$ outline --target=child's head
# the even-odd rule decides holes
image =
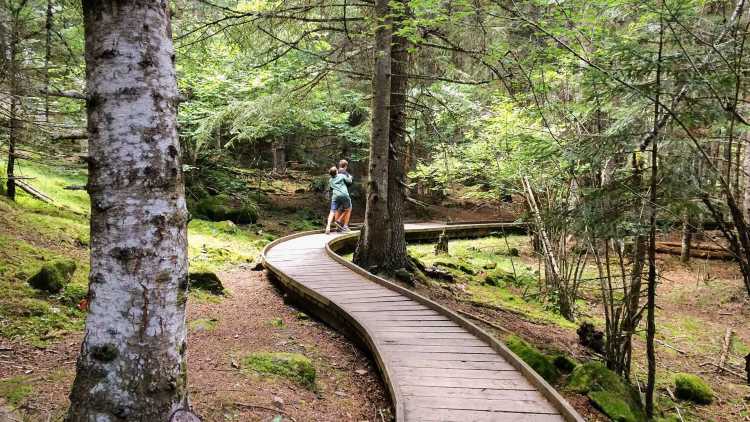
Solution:
[[[329,174],[332,178],[333,177],[337,176],[338,172],[338,169],[335,167],[331,167],[329,170]]]
[[[339,168],[343,170],[347,170],[348,168],[348,162],[345,160],[343,159],[339,161]]]

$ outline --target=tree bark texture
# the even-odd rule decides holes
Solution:
[[[378,269],[386,265],[390,243],[390,226],[388,222],[388,202],[389,136],[391,77],[391,49],[392,31],[388,0],[375,0],[375,9],[377,27],[375,34],[375,51],[372,87],[373,91],[371,135],[369,160],[365,219],[354,257],[354,262],[367,269]]]
[[[273,158],[273,173],[281,175],[286,173],[286,140],[282,138],[283,139],[274,140],[271,145]]]
[[[19,108],[19,93],[18,74],[19,68],[18,45],[20,41],[19,36],[19,18],[20,8],[12,12],[10,33],[8,73],[10,99],[9,112],[9,125],[8,152],[6,172],[6,196],[10,199],[15,201],[16,191],[16,184],[14,176],[16,153],[16,147],[20,133],[20,122],[18,118]]]
[[[408,39],[394,34],[392,39],[391,60],[390,120],[389,129],[389,139],[390,144],[388,170],[388,222],[390,226],[390,242],[388,260],[386,264],[386,272],[392,272],[401,268],[410,269],[411,264],[407,254],[403,218],[403,208],[406,196],[405,186],[406,128],[406,100],[408,88],[408,70],[410,55],[408,51]],[[398,30],[403,17],[400,15],[394,19],[394,28]],[[401,0],[405,9],[406,1]]]
[[[87,105],[90,140],[89,180],[87,188],[91,199],[91,239],[90,308],[66,422],[166,421],[177,411],[187,406],[185,305],[187,300],[188,272],[186,226],[187,216],[176,126],[177,91],[174,64],[174,54],[167,2],[83,0],[88,101]]]

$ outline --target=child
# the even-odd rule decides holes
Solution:
[[[339,173],[339,169],[332,167],[329,170],[330,179],[329,184],[331,195],[331,205],[325,232],[326,234],[330,234],[330,227],[335,217],[337,226],[344,232],[349,231],[348,225],[342,224],[340,219],[351,207],[351,200],[348,191],[347,184],[352,183],[352,177],[346,173]]]
[[[345,180],[347,187],[352,186],[353,178],[348,171],[348,163],[345,159],[341,159],[339,163],[338,173],[348,176],[348,179]],[[353,208],[350,202],[350,207],[343,212],[341,216],[336,218],[336,221],[340,222],[343,226],[348,228],[349,222]]]

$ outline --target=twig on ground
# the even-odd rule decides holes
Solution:
[[[717,364],[712,362],[707,362],[700,364],[701,368],[703,366],[710,365],[714,366],[726,372],[736,376],[744,380],[745,376],[729,369],[725,367],[721,367]]]
[[[689,354],[686,351],[679,349],[661,340],[656,339],[655,342],[663,346],[671,349],[676,351],[681,354],[685,355]]]
[[[675,409],[679,418],[682,422],[685,422],[683,417],[681,413],[680,407],[677,404],[677,400],[675,396],[669,387],[667,387],[666,390],[674,403]]]
[[[264,410],[271,412],[275,412],[286,416],[294,422],[297,420],[286,412],[277,408],[260,405],[244,403],[240,402],[234,402],[235,405],[248,408]]]
[[[503,327],[484,318],[467,312],[461,310],[457,310],[458,314],[464,315],[481,322],[494,328],[509,334],[514,334],[511,331]]]

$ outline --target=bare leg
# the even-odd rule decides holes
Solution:
[[[325,233],[328,234],[330,233],[330,227],[333,220],[334,216],[335,215],[333,210],[332,209],[329,213],[327,220],[327,224],[326,226]]]
[[[338,221],[342,222],[342,226],[348,227],[352,211],[351,207],[344,211],[342,216],[340,220]]]

